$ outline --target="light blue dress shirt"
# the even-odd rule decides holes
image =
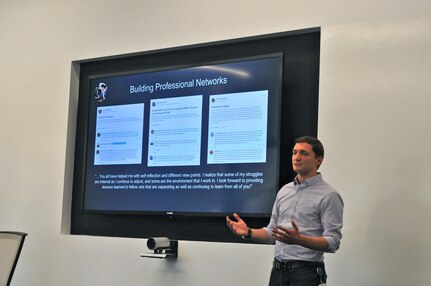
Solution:
[[[267,232],[270,239],[270,243],[275,243],[275,258],[280,261],[297,260],[320,262],[323,261],[323,252],[313,250],[297,245],[290,245],[275,240],[272,235],[272,229],[279,225],[292,228],[291,221],[295,221],[299,229],[300,234],[315,237],[324,237],[328,243],[328,247],[325,252],[334,252],[339,248],[342,235],[341,230],[343,223],[343,202],[339,193],[323,180],[320,173],[311,178],[305,180],[300,184],[295,180],[281,188],[278,193],[273,208],[271,219],[269,225],[264,228]]]

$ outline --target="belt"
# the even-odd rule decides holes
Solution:
[[[292,260],[285,262],[278,261],[277,259],[274,259],[273,264],[273,268],[279,270],[290,270],[294,269],[308,267],[321,267],[325,264],[322,262],[301,261],[299,260]]]

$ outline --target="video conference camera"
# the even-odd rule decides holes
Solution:
[[[152,237],[147,240],[147,246],[149,250],[153,250],[155,252],[152,254],[141,254],[142,257],[149,257],[162,258],[173,257],[177,258],[178,254],[178,241],[176,240],[170,240],[169,238],[165,237]]]

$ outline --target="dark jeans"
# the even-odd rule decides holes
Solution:
[[[287,265],[283,267],[278,267],[274,266],[272,269],[269,284],[269,286],[317,286],[321,284],[326,282],[326,273],[325,268],[323,263],[307,263],[297,262],[299,263],[292,262],[292,264]]]

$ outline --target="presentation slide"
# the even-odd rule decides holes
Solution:
[[[234,59],[221,62],[151,71],[140,71],[130,74],[115,74],[91,79],[89,91],[89,112],[84,189],[84,211],[91,212],[174,214],[225,215],[235,212],[252,216],[269,216],[278,188],[280,110],[282,73],[282,54],[277,54],[245,59]]]

